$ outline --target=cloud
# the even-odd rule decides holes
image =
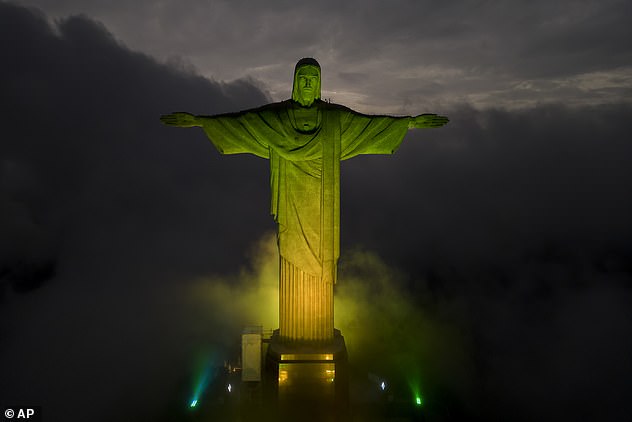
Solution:
[[[267,102],[265,95],[250,82],[242,80],[227,84],[215,82],[159,64],[149,57],[123,48],[101,25],[83,17],[73,17],[59,23],[54,32],[41,15],[2,3],[3,58],[12,65],[2,69],[4,140],[2,148],[3,198],[8,218],[2,220],[5,227],[3,250],[13,250],[16,243],[41,244],[41,248],[63,249],[76,247],[71,244],[52,246],[61,237],[72,238],[86,250],[93,246],[120,242],[125,230],[154,233],[153,242],[138,249],[148,254],[160,250],[167,255],[173,252],[172,238],[183,234],[181,211],[198,220],[221,220],[224,201],[214,206],[217,214],[201,215],[200,210],[218,201],[211,197],[198,195],[205,184],[216,179],[218,174],[231,161],[219,160],[209,143],[181,141],[188,133],[162,127],[156,118],[161,114],[185,108],[193,112],[209,114],[255,106]],[[265,181],[258,186],[250,184],[250,197],[266,202]],[[234,173],[243,175],[265,171],[265,163],[245,166]],[[38,241],[22,241],[23,225],[30,225],[30,236]],[[224,188],[228,191],[235,191],[228,178]],[[165,215],[155,210],[169,208],[173,214]],[[98,236],[93,232],[113,225]],[[224,226],[216,225],[213,230],[221,232]]]
[[[620,0],[576,2],[562,1],[534,1],[517,5],[491,2],[450,2],[396,0],[387,3],[376,1],[335,1],[307,2],[269,1],[264,4],[250,1],[163,1],[158,5],[152,1],[137,1],[132,8],[126,3],[111,2],[105,7],[100,2],[31,0],[30,4],[42,7],[52,16],[61,17],[80,11],[100,19],[129,46],[165,60],[172,56],[187,57],[201,74],[218,79],[230,80],[247,75],[264,81],[275,101],[288,98],[293,65],[300,57],[315,56],[323,66],[324,90],[338,92],[332,99],[364,112],[417,113],[427,111],[426,107],[436,105],[442,110],[465,101],[478,107],[531,107],[537,102],[607,103],[598,93],[578,91],[578,76],[598,72],[615,75],[618,69],[632,67],[630,48],[629,3]],[[624,90],[616,89],[609,93],[610,101],[629,101],[629,82]],[[566,89],[537,89],[566,80]],[[531,80],[533,89],[524,86],[516,93],[514,87]],[[365,74],[364,78],[344,78],[347,73]],[[403,76],[417,69],[425,69],[412,78]],[[433,69],[441,69],[438,77]]]
[[[486,262],[508,259],[514,247],[525,251],[547,242],[553,247],[585,249],[591,256],[606,245],[626,245],[632,229],[627,217],[632,205],[626,192],[632,183],[629,167],[630,146],[625,135],[631,130],[625,117],[630,111],[626,105],[580,108],[569,108],[559,105],[540,107],[525,111],[476,111],[466,107],[450,112],[450,124],[438,131],[419,131],[411,134],[393,157],[363,157],[343,163],[343,225],[351,240],[365,239],[372,249],[392,239],[398,239],[386,247],[393,257],[442,255],[441,250],[449,251],[451,260]],[[417,236],[404,236],[412,231]]]
[[[202,134],[166,128],[157,120],[161,114],[183,109],[202,114],[248,108],[268,102],[266,95],[249,81],[212,82],[188,71],[161,64],[148,56],[125,48],[100,24],[80,15],[65,19],[52,26],[39,12],[0,2],[0,53],[6,66],[0,68],[0,83],[3,133],[0,148],[0,266],[2,353],[2,378],[0,389],[3,402],[42,405],[48,417],[84,420],[92,408],[101,410],[88,419],[115,419],[120,410],[153,420],[165,409],[152,405],[139,410],[135,403],[156,403],[157,396],[166,400],[179,395],[178,382],[185,377],[196,350],[207,348],[220,357],[224,346],[221,336],[203,343],[188,340],[199,336],[194,316],[186,313],[187,302],[178,294],[187,282],[203,275],[220,274],[240,268],[244,250],[273,225],[268,216],[267,163],[247,157],[223,160]],[[241,214],[243,226],[226,221]],[[234,206],[238,198],[247,198],[247,206]]]
[[[436,399],[444,405],[484,419],[543,420],[576,419],[598,414],[600,419],[617,420],[631,413],[619,392],[629,389],[629,365],[622,355],[630,352],[630,342],[618,342],[630,328],[632,317],[628,309],[632,226],[628,217],[632,207],[628,192],[632,187],[628,116],[631,110],[627,105],[573,108],[557,105],[518,111],[478,111],[465,107],[448,112],[452,122],[442,130],[414,132],[393,156],[362,157],[342,163],[343,252],[359,244],[369,251],[379,251],[380,260],[396,273],[404,270],[408,277],[373,278],[375,263],[366,262],[367,273],[351,279],[367,285],[359,297],[370,297],[371,310],[360,313],[377,332],[394,334],[387,342],[379,343],[380,334],[373,334],[376,343],[365,349],[383,348],[405,337],[397,335],[401,330],[421,339],[415,346],[402,341],[402,349],[416,351],[418,366],[441,364],[443,393]],[[341,268],[346,262],[358,271],[352,254],[342,256]],[[431,330],[427,320],[445,323],[443,330]],[[403,319],[397,312],[414,311]],[[426,350],[425,342],[440,342]],[[391,332],[376,327],[393,326]],[[454,348],[444,347],[456,339]],[[410,323],[400,330],[402,320]]]

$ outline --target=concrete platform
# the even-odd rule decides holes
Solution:
[[[339,330],[335,330],[333,342],[321,344],[292,342],[287,344],[281,340],[276,330],[271,339],[265,359],[265,366],[268,396],[265,401],[276,403],[279,420],[340,421],[349,420],[349,379],[347,353],[344,339]]]

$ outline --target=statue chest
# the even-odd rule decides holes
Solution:
[[[311,107],[309,108],[297,108],[292,110],[292,124],[295,130],[304,133],[309,133],[313,132],[319,128],[321,124],[322,119],[320,110],[316,107]]]
[[[310,108],[288,107],[285,113],[280,115],[280,122],[284,129],[285,136],[281,137],[275,138],[273,148],[279,156],[279,157],[292,162],[304,162],[312,160],[316,160],[313,165],[318,167],[322,166],[321,160],[323,156],[323,148],[324,142],[331,142],[333,134],[329,133],[328,118],[327,110],[315,106]],[[313,175],[317,172],[312,169],[302,169],[307,174]]]

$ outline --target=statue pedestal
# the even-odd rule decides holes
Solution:
[[[280,420],[331,421],[344,420],[349,408],[348,373],[347,353],[344,339],[339,330],[334,330],[334,340],[327,343],[316,343],[282,342],[276,330],[271,339],[266,356],[266,367],[267,377],[275,384],[270,399],[276,402]]]

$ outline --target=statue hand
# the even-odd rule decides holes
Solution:
[[[417,116],[410,118],[409,124],[409,128],[437,128],[445,125],[449,120],[447,117],[434,114],[422,114]]]
[[[162,123],[169,126],[182,127],[196,127],[201,126],[200,120],[194,115],[190,113],[184,112],[176,112],[171,114],[161,115],[160,119]]]

